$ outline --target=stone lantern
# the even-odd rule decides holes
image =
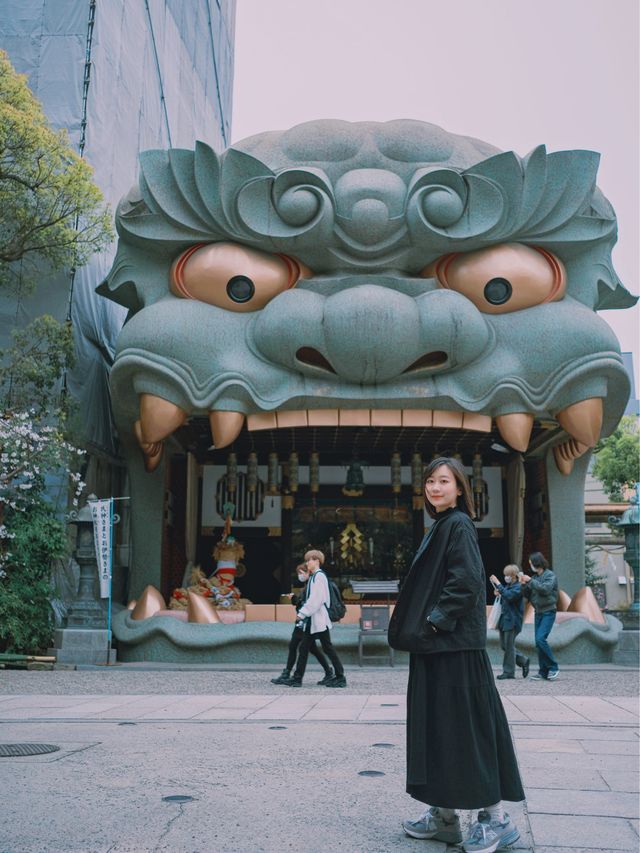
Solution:
[[[639,571],[640,563],[640,512],[638,491],[640,484],[635,483],[635,494],[630,500],[630,505],[618,520],[614,516],[609,517],[609,523],[624,533],[625,541],[625,547],[624,558],[631,569],[634,584],[633,602],[631,606],[631,611],[637,622],[640,612],[640,575]]]
[[[109,632],[105,626],[106,616],[103,608],[95,592],[98,575],[93,528],[93,520],[90,502],[96,499],[95,495],[90,495],[85,505],[78,511],[69,513],[69,521],[77,525],[76,544],[74,556],[81,569],[77,594],[69,609],[65,628],[56,630],[54,634],[54,647],[48,651],[55,655],[58,664],[102,664],[115,662],[115,651],[111,650]]]

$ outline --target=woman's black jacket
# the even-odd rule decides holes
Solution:
[[[402,588],[391,619],[388,634],[391,648],[423,654],[486,648],[485,572],[479,550],[477,532],[469,516],[463,511],[455,507],[439,514],[434,526],[426,536],[417,552]],[[427,620],[437,627],[435,632]]]

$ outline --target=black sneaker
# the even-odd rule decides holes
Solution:
[[[325,684],[326,687],[333,688],[345,688],[347,685],[346,679],[343,674],[343,676],[335,676]]]
[[[526,659],[522,666],[522,675],[523,679],[526,679],[529,673],[530,665],[530,660],[531,659],[527,658]]]
[[[271,683],[278,685],[286,684],[290,677],[290,671],[285,669],[281,672],[281,675],[276,678],[271,679]]]
[[[515,679],[515,676],[502,673],[496,677],[498,681],[499,680]]]
[[[302,686],[302,679],[301,679],[294,676],[283,681],[282,683],[286,686],[291,687],[298,688]]]
[[[326,686],[330,680],[331,681],[334,677],[334,673],[333,670],[329,670],[322,679],[317,682],[318,685]]]

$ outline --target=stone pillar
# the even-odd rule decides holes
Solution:
[[[565,476],[558,471],[552,450],[548,449],[545,456],[551,545],[551,553],[547,557],[558,578],[559,585],[570,597],[585,586],[585,520],[584,499],[585,479],[591,455],[590,451],[575,461],[571,474]]]

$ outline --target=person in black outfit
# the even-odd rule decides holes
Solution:
[[[304,636],[304,629],[296,624],[293,631],[289,645],[287,663],[280,676],[271,679],[271,683],[281,685],[288,685],[291,672],[294,666],[300,644]],[[308,594],[308,585],[309,575],[306,564],[297,565],[296,570],[299,582],[305,584],[299,596],[295,594],[291,594],[291,603],[296,607],[296,614],[300,610]],[[334,673],[325,654],[318,647],[317,642],[313,640],[308,649],[317,659],[324,671],[325,675],[317,684],[324,685],[334,678]]]
[[[436,458],[426,467],[425,478],[426,509],[435,521],[419,547],[403,585],[389,626],[389,643],[393,648],[411,652],[407,700],[407,792],[415,799],[431,806],[415,820],[404,820],[402,829],[411,837],[457,844],[463,841],[456,809],[481,809],[462,847],[468,853],[490,853],[519,839],[519,832],[503,809],[502,800],[524,801],[524,793],[509,729],[486,650],[485,575],[472,516],[473,500],[470,485],[461,463],[452,458]]]
[[[530,659],[517,652],[515,645],[516,638],[522,629],[524,613],[524,602],[522,590],[518,578],[520,574],[519,566],[510,563],[503,571],[506,584],[502,585],[495,575],[490,575],[490,580],[501,600],[501,613],[498,625],[501,647],[504,653],[503,658],[503,672],[497,676],[497,680],[515,679],[515,665],[522,667],[523,678],[527,678],[530,666]]]

